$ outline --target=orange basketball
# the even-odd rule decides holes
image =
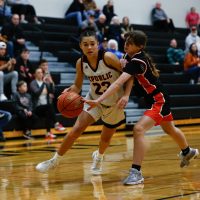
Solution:
[[[85,104],[81,100],[82,97],[78,94],[74,92],[64,92],[66,93],[62,93],[58,98],[57,105],[58,110],[64,117],[71,118],[77,117],[82,111],[83,109],[83,104]]]

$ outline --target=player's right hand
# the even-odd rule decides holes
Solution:
[[[87,109],[88,111],[94,108],[99,105],[99,102],[96,100],[92,100],[84,99],[83,97],[82,101],[83,101],[89,105],[90,107]]]

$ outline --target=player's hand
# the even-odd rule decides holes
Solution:
[[[122,109],[125,108],[128,102],[129,98],[129,96],[124,96],[122,97],[121,97],[117,103],[118,108]]]
[[[78,88],[74,85],[73,85],[69,87],[65,89],[64,89],[62,93],[68,92],[72,92],[79,93],[80,92]]]
[[[121,67],[124,68],[126,66],[127,62],[127,60],[122,58],[121,60],[120,58]]]
[[[92,100],[82,99],[82,101],[83,101],[89,105],[90,107],[87,109],[88,111],[94,108],[99,105],[99,102],[96,100]]]

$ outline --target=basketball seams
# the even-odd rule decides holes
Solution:
[[[69,111],[77,110],[78,109],[68,110],[67,107],[70,107],[70,103],[71,104],[79,98],[80,98],[82,97],[78,96],[74,99],[63,108],[62,111],[64,110]],[[65,99],[64,98],[64,100],[65,100]],[[63,101],[63,103],[64,103],[64,102]]]
[[[58,98],[57,106],[59,111],[63,116],[71,118],[77,117],[82,111],[83,109],[83,102],[81,102],[81,98],[82,98],[79,94],[72,92],[67,92],[63,94],[61,94],[60,98]],[[68,95],[71,95],[71,99],[67,98]],[[80,100],[80,105],[79,103]]]

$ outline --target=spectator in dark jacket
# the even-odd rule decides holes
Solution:
[[[114,9],[113,0],[108,0],[106,5],[103,6],[103,10],[102,11],[105,16],[106,16],[106,20],[107,24],[110,24],[111,20],[114,16],[116,16],[115,12],[114,14]]]
[[[29,58],[30,54],[29,50],[25,48],[24,50],[23,48],[20,54],[21,55],[17,57],[15,67],[16,71],[17,71],[19,76],[19,80],[23,80],[28,84],[28,88],[30,83],[34,78],[34,67],[30,61]]]
[[[1,35],[6,37],[8,41],[7,46],[8,44],[8,53],[11,58],[18,55],[20,51],[24,48],[25,48],[25,41],[26,41],[24,36],[23,33],[22,29],[19,23],[19,15],[15,14],[13,14],[11,20],[11,22],[3,26],[1,31]]]
[[[14,102],[15,100],[15,105],[16,113],[18,116],[20,120],[20,125],[22,128],[23,132],[23,136],[27,139],[32,139],[31,129],[33,125],[37,118],[37,116],[32,112],[33,110],[32,99],[31,95],[26,91],[28,90],[27,83],[24,81],[19,81],[17,84],[17,88],[18,92],[15,93],[13,97]]]
[[[73,0],[73,1],[69,7],[65,14],[65,18],[68,20],[70,20],[74,18],[75,19],[78,26],[81,27],[82,25],[82,21],[86,19],[87,19],[87,15],[85,9],[85,7],[82,0]]]

